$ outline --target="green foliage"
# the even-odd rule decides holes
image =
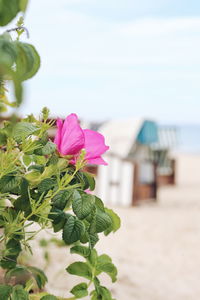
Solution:
[[[16,16],[20,10],[20,8],[26,8],[23,6],[23,2],[19,0],[8,0],[10,1],[5,0],[1,0],[0,3],[0,26],[4,26],[8,24],[12,19],[16,17]],[[22,6],[23,7],[20,7],[20,2]]]
[[[6,110],[6,105],[15,106],[15,105],[19,106],[21,104],[23,96],[23,91],[22,82],[33,77],[37,72],[40,67],[40,58],[34,46],[30,44],[18,41],[13,41],[10,34],[8,32],[0,35],[0,97],[1,111]],[[19,2],[24,3],[22,6],[25,7],[25,1],[15,0],[0,0],[0,25],[6,25],[10,18],[12,19],[20,10],[19,6]],[[13,83],[15,91],[16,103],[10,103],[7,98],[5,85],[8,80],[11,80]],[[24,29],[16,30],[19,36],[20,36]],[[7,12],[9,10],[9,17],[7,13]]]
[[[106,213],[110,216],[112,222],[110,226],[104,231],[104,234],[107,235],[112,232],[114,233],[115,232],[119,229],[121,225],[121,221],[118,215],[111,209],[105,208]]]
[[[47,228],[62,233],[62,239],[47,242],[43,241],[41,245],[47,249],[50,242],[60,246],[72,245],[69,253],[79,255],[84,261],[75,262],[66,268],[68,273],[82,277],[90,282],[82,282],[71,289],[72,299],[78,299],[91,296],[91,299],[113,300],[111,294],[105,287],[101,286],[99,276],[105,272],[115,283],[117,276],[117,270],[110,257],[105,254],[99,255],[94,248],[99,239],[99,235],[102,231],[106,235],[119,229],[121,221],[114,211],[105,207],[101,199],[85,192],[88,188],[92,192],[95,188],[95,180],[93,175],[84,171],[85,165],[85,150],[81,152],[75,165],[71,165],[71,157],[62,157],[58,152],[55,144],[48,138],[48,130],[52,128],[54,121],[49,121],[49,110],[45,106],[38,121],[32,114],[21,120],[15,115],[8,121],[2,122],[0,130],[0,226],[1,230],[0,243],[0,267],[5,270],[4,284],[0,285],[0,300],[50,300],[63,299],[46,293],[31,295],[30,292],[33,287],[40,290],[44,288],[47,282],[47,278],[43,271],[36,267],[20,264],[22,251],[34,252],[29,242],[34,239],[38,232]],[[23,99],[23,82],[33,77],[37,72],[40,66],[40,57],[33,45],[20,41],[20,36],[28,30],[24,27],[23,15],[28,4],[28,0],[0,0],[0,26],[6,25],[20,13],[20,17],[15,28],[10,29],[0,35],[0,113],[6,111],[7,107],[16,107],[20,105]],[[7,84],[10,80],[14,86],[15,100],[12,104],[7,97]],[[28,228],[35,223],[38,230]]]
[[[26,270],[30,271],[32,275],[35,279],[37,284],[40,289],[43,288],[48,280],[46,276],[43,271],[38,268],[30,266],[26,268],[28,269]]]
[[[33,77],[37,72],[40,66],[40,58],[34,46],[33,45],[16,41],[14,45],[17,50],[16,68],[15,73],[17,77],[20,81],[24,81],[28,79]]]
[[[13,300],[29,300],[28,292],[23,289],[23,286],[19,285],[17,285],[13,288],[12,299]]]
[[[14,126],[13,133],[13,137],[15,141],[19,143],[23,141],[23,140],[31,135],[39,129],[33,124],[26,122],[19,122]]]
[[[68,268],[66,269],[68,273],[71,273],[69,274],[80,276],[90,280],[92,280],[92,270],[91,266],[87,263],[83,262],[75,262],[68,266]]]
[[[41,298],[41,300],[58,300],[58,298],[54,296],[49,294],[50,295],[46,295]]]
[[[62,190],[60,191],[54,196],[52,200],[53,202],[53,206],[57,208],[57,209],[64,210],[64,209],[69,207],[70,206],[72,201],[72,197],[74,192],[73,190]]]
[[[75,217],[74,216],[70,216],[66,222],[63,228],[63,239],[65,243],[69,245],[80,240],[81,236],[85,230],[83,222]]]
[[[86,283],[81,283],[77,285],[70,291],[76,298],[82,298],[88,295],[88,287]]]
[[[87,217],[92,211],[94,207],[94,204],[95,200],[94,196],[86,193],[82,191],[74,191],[72,207],[74,212],[78,218],[82,220],[83,219]]]
[[[12,286],[8,285],[0,285],[0,294],[2,299],[7,300],[8,300],[10,295],[11,295],[13,287],[12,289]]]

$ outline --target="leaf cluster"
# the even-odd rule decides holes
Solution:
[[[40,121],[31,116],[15,123],[7,122],[1,130],[5,137],[0,150],[0,159],[4,162],[0,171],[0,195],[1,199],[0,212],[0,227],[4,230],[0,240],[3,245],[0,257],[0,267],[6,270],[5,281],[8,285],[6,289],[10,289],[11,300],[15,290],[8,288],[9,283],[15,280],[21,293],[21,281],[17,282],[18,278],[23,278],[23,286],[28,293],[27,285],[30,281],[35,283],[39,289],[43,287],[47,280],[44,274],[36,268],[18,265],[19,256],[23,250],[32,251],[29,242],[38,232],[28,230],[29,226],[36,223],[40,226],[40,230],[51,227],[55,232],[62,232],[62,239],[65,245],[72,245],[71,253],[81,254],[87,262],[77,262],[66,268],[69,273],[87,278],[95,287],[91,295],[91,299],[105,299],[99,296],[111,293],[101,286],[97,277],[103,272],[107,273],[114,283],[116,279],[117,271],[110,258],[106,255],[98,256],[94,247],[98,241],[100,232],[106,235],[117,230],[120,226],[120,219],[112,210],[105,207],[101,199],[92,194],[86,192],[86,190],[95,190],[95,181],[93,175],[82,170],[85,164],[84,156],[76,165],[70,164],[70,158],[60,157],[55,144],[48,138],[47,131],[54,124],[42,115]],[[77,298],[81,298],[89,292],[87,283],[82,283],[72,289],[72,294]],[[43,114],[48,112],[44,109]]]

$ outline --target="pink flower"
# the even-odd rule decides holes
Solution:
[[[79,154],[82,149],[86,149],[86,154],[85,158],[89,164],[103,165],[107,165],[107,164],[100,155],[104,154],[109,148],[109,147],[105,145],[105,141],[103,135],[97,132],[87,129],[82,129],[79,124],[77,114],[71,114],[67,116],[64,122],[60,119],[57,120],[57,130],[54,142],[57,146],[57,148],[61,155],[72,155],[74,161]]]

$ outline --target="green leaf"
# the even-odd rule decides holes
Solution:
[[[59,209],[62,210],[64,210],[67,206],[67,209],[70,205],[72,200],[72,198],[74,191],[72,190],[62,190],[60,191],[54,196],[52,200],[53,202],[53,206],[54,206]]]
[[[7,270],[15,268],[17,263],[17,256],[15,255],[7,255],[7,256],[2,258],[0,261],[0,266],[4,269],[9,269]]]
[[[2,34],[4,35],[0,35],[0,65],[5,66],[9,68],[11,68],[15,61],[17,57],[17,52],[16,48],[14,44],[6,34]],[[0,23],[1,21],[1,5],[0,7]]]
[[[12,280],[13,278],[14,276],[14,278],[19,280],[21,278],[29,278],[30,276],[30,274],[26,267],[20,266],[16,266],[16,267],[12,269],[7,272],[6,271],[5,278],[6,282],[8,282]]]
[[[81,221],[76,218],[72,216],[70,216],[64,226],[63,231],[63,239],[66,244],[71,244],[79,240],[80,240],[81,235],[84,231],[84,225]]]
[[[92,291],[91,294],[92,297],[91,300],[115,300],[112,297],[111,293],[110,292],[106,287],[101,286],[100,285],[97,289]]]
[[[109,228],[107,228],[104,232],[104,233],[106,236],[110,233],[112,232],[116,232],[120,227],[121,225],[121,221],[119,216],[111,209],[105,208],[106,213],[109,215],[112,221],[112,223]]]
[[[54,207],[53,207],[50,212],[49,216],[48,217],[53,221],[52,223],[54,230],[54,232],[57,232],[61,230],[64,226],[66,222],[71,215],[70,214],[66,214],[66,213]]]
[[[7,176],[3,176],[0,180],[0,189],[1,193],[12,192],[15,188],[19,187],[21,182],[21,178],[20,177],[5,175]]]
[[[54,179],[48,178],[46,178],[40,182],[38,186],[38,189],[39,193],[47,192],[53,188],[55,186],[56,182]]]
[[[97,270],[108,274],[111,278],[112,282],[116,282],[117,278],[117,270],[115,266],[113,265],[115,264],[109,263],[105,264],[102,264],[97,266]]]
[[[43,146],[43,147],[36,150],[33,152],[37,155],[49,155],[55,152],[56,148],[56,146],[53,142],[49,141]]]
[[[38,130],[38,127],[37,127],[33,124],[26,122],[20,122],[16,124],[14,128],[13,133],[12,135],[14,139],[18,142],[20,142],[24,139],[31,135]]]
[[[19,11],[19,0],[8,0],[10,1],[5,0],[1,0],[0,3],[0,26],[4,26],[8,24],[11,20],[15,18],[15,17]]]
[[[9,255],[19,255],[19,253],[20,253],[22,249],[21,250],[21,245],[19,241],[14,239],[10,239],[6,244],[6,249]]]
[[[97,209],[95,220],[96,228],[96,232],[99,233],[104,231],[111,226],[112,222],[110,216],[102,210],[101,209]]]
[[[83,173],[87,180],[89,187],[90,191],[93,191],[95,188],[95,182],[94,175],[90,173],[86,172]]]
[[[92,248],[94,247],[99,240],[99,238],[97,234],[95,233],[89,233],[89,241]]]
[[[32,274],[36,281],[39,288],[39,289],[43,288],[48,280],[44,272],[38,268],[29,266],[27,268]]]
[[[58,298],[54,296],[49,294],[50,295],[46,295],[44,296],[39,300],[58,300]]]
[[[82,277],[83,277],[90,280],[92,279],[92,270],[90,266],[89,265],[89,264],[82,262],[75,262],[68,266],[68,268],[66,269],[68,273]]]
[[[19,285],[18,285],[14,287],[13,290],[12,296],[12,300],[28,300],[29,298],[28,292],[23,289],[23,286]]]
[[[28,0],[20,0],[20,5],[19,3],[20,7],[20,10],[24,12],[25,12],[28,4]]]
[[[97,259],[96,271],[97,271],[96,275],[98,275],[103,272],[108,274],[111,278],[113,283],[114,282],[117,280],[117,269],[112,262],[111,258],[107,255],[104,254],[100,256]]]
[[[31,156],[29,155],[24,154],[22,160],[23,158],[23,163],[27,166],[29,166],[31,164],[32,160]]]
[[[34,76],[38,70],[40,66],[40,58],[34,46],[30,44],[17,41],[15,41],[16,49],[17,47],[18,54],[16,62],[16,76],[18,80],[23,81],[28,79]]]
[[[91,213],[94,206],[94,202],[95,200],[94,196],[86,193],[82,191],[74,191],[72,206],[74,212],[80,220],[85,218]]]
[[[43,173],[44,169],[44,167],[45,166],[36,164],[34,165],[29,166],[28,171],[35,170],[41,172],[39,173]]]
[[[79,245],[75,246],[74,245],[71,249],[70,247],[70,253],[73,254],[77,254],[83,256],[85,258],[87,258],[90,254],[90,249],[87,247]]]
[[[104,207],[105,209],[103,201],[99,198],[96,196],[95,197],[95,203],[96,207],[102,210],[102,211],[106,211],[105,210]]]
[[[70,291],[76,298],[82,298],[88,295],[87,287],[88,289],[88,287],[86,283],[81,283],[77,285]]]
[[[23,178],[22,181],[20,190],[21,192],[21,196],[16,199],[14,203],[14,208],[19,211],[19,210],[24,211],[26,212],[31,210],[30,204],[29,193],[29,185],[27,180]]]
[[[12,286],[8,285],[0,285],[0,295],[2,300],[8,300],[10,295],[12,291]]]
[[[91,248],[89,257],[87,257],[87,260],[93,267],[96,266],[97,261],[97,257],[98,257],[96,249],[92,249]]]

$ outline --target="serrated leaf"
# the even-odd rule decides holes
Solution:
[[[77,285],[70,291],[76,298],[82,298],[88,295],[88,291],[87,289],[88,287],[86,283],[81,283]]]
[[[96,232],[99,233],[104,231],[111,226],[112,222],[110,216],[102,210],[101,209],[97,209],[95,220],[96,228]]]
[[[90,246],[93,248],[99,240],[99,238],[97,233],[89,233],[89,238]]]
[[[14,128],[13,133],[12,135],[14,139],[18,142],[20,142],[24,139],[31,135],[38,130],[38,127],[37,127],[33,124],[26,122],[20,122],[16,124]]]
[[[119,216],[111,209],[105,208],[106,213],[109,215],[112,221],[112,223],[109,228],[106,229],[104,233],[106,236],[110,233],[112,232],[116,232],[120,227],[121,225],[121,221]]]
[[[74,191],[72,190],[62,190],[60,191],[54,196],[52,200],[53,202],[53,206],[54,206],[59,209],[62,210],[66,209],[65,208],[70,206],[72,199],[72,198]]]
[[[90,280],[92,279],[92,270],[90,266],[86,263],[82,262],[77,262],[73,263],[66,269],[68,273],[82,277],[83,277]]]
[[[81,235],[84,231],[84,225],[81,221],[76,218],[72,216],[70,216],[64,226],[63,230],[63,234],[62,236],[65,243],[69,245],[79,240],[80,240]]]
[[[8,300],[10,295],[12,291],[12,286],[8,285],[0,285],[0,293],[2,300]]]
[[[13,290],[12,296],[12,300],[28,300],[29,298],[28,292],[23,289],[23,286],[19,285],[18,285],[14,287]]]
[[[87,247],[79,245],[75,246],[74,245],[71,249],[70,247],[70,253],[73,254],[77,254],[83,256],[85,258],[87,258],[90,254],[90,249]]]
[[[73,198],[72,207],[74,212],[79,219],[81,219],[81,220],[85,218],[91,213],[94,206],[94,202],[95,200],[94,196],[81,191],[74,191]]]
[[[53,207],[50,212],[48,217],[53,221],[52,223],[54,231],[55,232],[57,232],[61,230],[62,228],[63,230],[64,225],[68,219],[71,215],[64,212],[54,207]]]
[[[39,193],[47,192],[53,188],[55,186],[56,182],[54,179],[48,178],[46,178],[40,182],[38,186],[38,189]]]
[[[50,141],[48,141],[43,147],[36,150],[33,152],[37,155],[49,155],[55,152],[56,148],[56,145]]]
[[[20,186],[21,182],[21,178],[14,176],[4,175],[6,176],[3,176],[0,180],[0,189],[1,193],[11,192],[16,188]]]

